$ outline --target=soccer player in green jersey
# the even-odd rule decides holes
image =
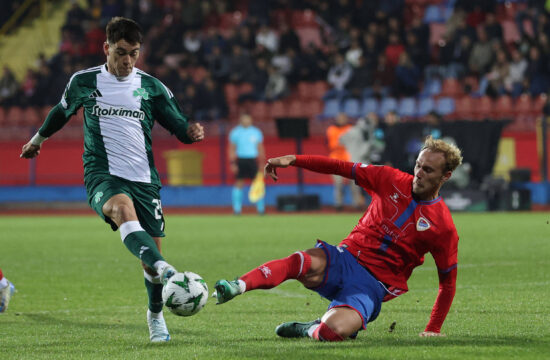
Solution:
[[[143,40],[142,32],[138,24],[132,20],[115,16],[106,27],[107,39],[103,47],[107,60],[106,64],[77,72],[71,77],[59,104],[52,108],[39,130],[22,149],[21,158],[33,158],[39,155],[43,141],[62,128],[80,107],[84,108],[84,177],[89,204],[115,231],[119,228],[122,240],[131,253],[140,259],[144,268],[145,284],[149,298],[149,307],[147,315],[151,342],[169,341],[170,337],[162,312],[162,285],[176,272],[175,268],[167,263],[160,253],[161,239],[164,235],[164,222],[159,191],[162,186],[153,160],[151,131],[155,120],[184,143],[188,144],[204,140],[204,128],[198,123],[190,124],[181,111],[171,91],[158,80],[135,67]]]

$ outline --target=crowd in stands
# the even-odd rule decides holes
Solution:
[[[29,69],[22,82],[17,82],[9,68],[4,68],[0,80],[0,106],[43,106],[56,104],[72,72],[104,62],[102,44],[105,39],[104,26],[114,16],[125,16],[136,20],[143,28],[145,37],[140,68],[162,80],[174,93],[185,112],[202,121],[231,117],[240,106],[256,102],[273,102],[290,97],[301,83],[329,83],[321,97],[326,104],[332,102],[340,112],[348,100],[381,102],[386,98],[398,99],[426,97],[432,100],[442,94],[517,98],[523,94],[535,96],[547,93],[550,82],[550,17],[544,1],[501,2],[489,0],[388,0],[380,1],[332,0],[267,0],[261,1],[185,0],[89,0],[89,6],[84,9],[75,2],[67,15],[58,54],[51,59],[39,58],[35,69]],[[227,94],[227,89],[235,86],[243,90],[234,97]],[[512,39],[504,26],[514,26],[517,36]],[[454,84],[454,90],[445,92],[446,84]],[[435,109],[427,107],[422,116]]]

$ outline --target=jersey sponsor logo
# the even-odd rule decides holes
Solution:
[[[420,217],[417,222],[416,227],[417,231],[424,231],[429,229],[430,228],[430,224],[424,217]]]
[[[102,97],[102,96],[101,92],[97,89],[89,95],[89,98],[93,98]]]
[[[120,107],[120,108],[109,107],[107,108],[102,108],[98,105],[94,105],[92,110],[92,114],[96,116],[114,116],[127,117],[136,119],[140,120],[144,120],[145,116],[144,112],[140,110],[131,110]]]
[[[149,93],[145,90],[147,89],[141,88],[139,88],[133,91],[133,95],[134,97],[138,97],[140,96],[143,98],[141,99],[148,100],[149,98]]]

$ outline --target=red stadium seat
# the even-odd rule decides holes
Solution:
[[[315,83],[302,81],[297,84],[297,90],[299,99],[304,100],[310,99],[314,97],[315,97],[314,90],[314,84]]]
[[[288,107],[288,116],[291,117],[308,117],[305,106],[304,101],[300,99],[296,99],[291,101]]]
[[[322,101],[317,99],[313,99],[301,104],[303,105],[304,111],[305,116],[309,118],[314,118],[321,114],[323,110],[323,103]]]
[[[547,99],[547,95],[546,94],[542,94],[537,97],[533,99],[533,105],[531,113],[535,116],[539,116],[542,115],[543,108],[546,103]]]
[[[4,108],[5,107],[0,107],[0,127],[4,125],[5,125],[6,121],[6,112]]]
[[[23,125],[38,127],[41,123],[39,108],[33,107],[29,107],[25,109],[24,108],[22,118],[20,124]]]
[[[307,28],[314,28],[319,27],[315,19],[316,17],[315,12],[309,9],[307,9],[302,11],[298,10],[293,11],[292,16],[291,24],[294,29]]]
[[[463,95],[463,91],[462,84],[457,79],[453,78],[446,78],[443,82],[442,87],[441,96],[448,97],[457,97]]]
[[[253,89],[253,88],[252,84],[248,83],[243,83],[238,86],[238,91],[239,95],[245,93],[251,92]]]
[[[526,115],[530,114],[533,108],[533,102],[530,96],[526,94],[523,94],[516,99],[513,112],[515,116]]]
[[[227,83],[224,87],[224,91],[227,103],[228,102],[234,102],[238,99],[239,93],[237,85],[231,83]]]
[[[456,108],[455,113],[451,116],[452,118],[463,119],[468,120],[473,118],[474,114],[474,102],[472,97],[468,96],[462,96],[464,97],[457,98],[455,102]]]
[[[493,117],[500,119],[511,119],[513,115],[513,102],[511,97],[507,95],[503,95],[498,98],[494,104]]]
[[[11,106],[13,107],[8,108],[6,115],[6,123],[9,125],[20,125],[23,121],[23,110],[19,107],[15,106]]]
[[[474,104],[473,108],[474,114],[474,118],[480,120],[490,118],[494,115],[493,112],[493,100],[488,96],[484,96],[480,98],[473,98]]]
[[[313,99],[321,100],[324,95],[328,91],[329,87],[328,83],[324,81],[319,81],[314,83],[313,84],[312,92],[313,96],[312,95]]]
[[[249,112],[255,122],[256,121],[261,122],[266,120],[268,117],[268,107],[266,103],[264,102],[254,102],[250,104],[249,108]]]
[[[272,120],[273,119],[281,117],[286,117],[288,116],[288,112],[287,108],[288,104],[284,103],[284,102],[280,100],[272,103],[271,104],[269,108],[269,116]]]
[[[515,22],[511,20],[505,20],[500,23],[502,24],[501,25],[503,30],[503,36],[505,43],[514,43],[520,40],[520,34]]]

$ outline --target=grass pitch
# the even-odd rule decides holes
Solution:
[[[0,217],[0,267],[18,289],[6,314],[0,315],[0,358],[5,359],[258,359],[548,359],[550,355],[550,261],[550,213],[499,213],[494,214],[455,214],[454,218],[460,237],[457,291],[454,302],[443,328],[446,338],[421,338],[416,335],[424,329],[437,293],[437,274],[431,255],[427,255],[425,265],[416,269],[409,282],[409,293],[384,304],[380,316],[356,340],[339,343],[319,343],[310,339],[280,339],[274,333],[275,326],[284,321],[315,319],[323,314],[329,302],[294,281],[289,281],[272,290],[251,292],[219,307],[212,298],[200,313],[190,318],[179,318],[167,312],[165,315],[173,340],[166,344],[149,344],[145,317],[147,300],[140,266],[121,243],[118,233],[113,233],[97,216],[52,217]],[[167,237],[162,250],[168,261],[182,271],[188,270],[201,274],[211,289],[218,278],[233,278],[268,260],[285,256],[295,251],[312,247],[317,237],[335,245],[356,225],[360,214],[331,215],[293,214],[260,216],[167,216]],[[388,330],[394,321],[396,325],[392,333]]]

